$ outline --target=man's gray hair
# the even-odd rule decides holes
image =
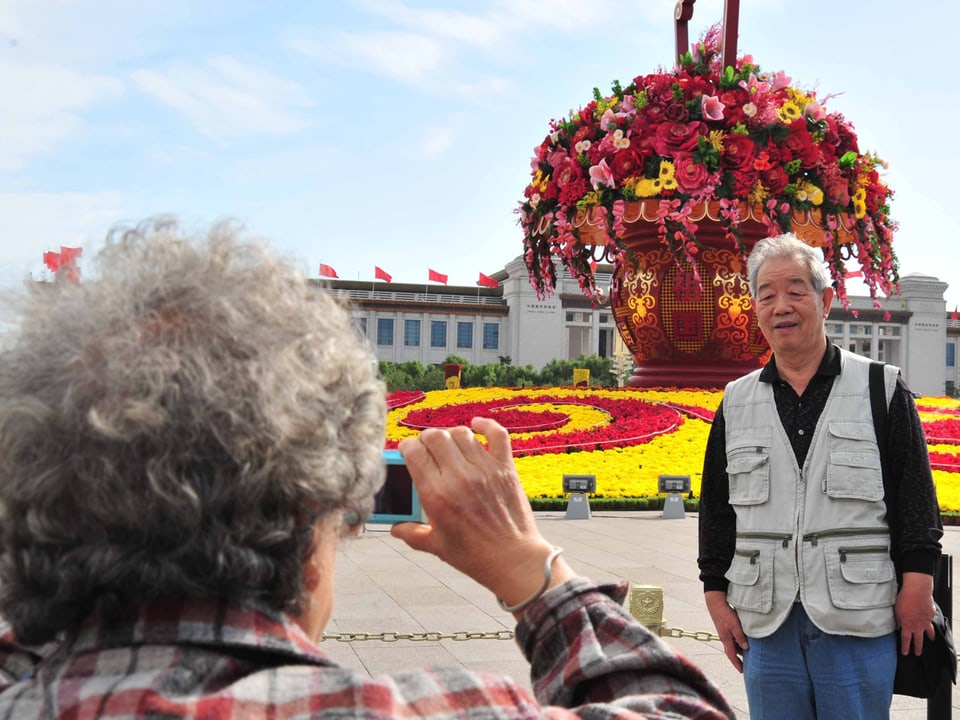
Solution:
[[[215,225],[202,237],[190,237],[172,220],[160,218],[111,233],[99,258],[100,279],[81,283],[36,284],[21,304],[19,328],[0,353],[0,611],[22,643],[45,642],[92,612],[107,612],[157,597],[224,597],[238,603],[257,601],[282,611],[299,611],[305,596],[303,566],[313,549],[313,526],[318,518],[343,512],[367,515],[384,475],[385,390],[373,357],[342,306],[229,222]]]
[[[776,236],[765,238],[756,243],[748,258],[748,272],[750,292],[755,301],[757,297],[757,279],[760,268],[768,260],[775,257],[789,257],[798,261],[808,270],[813,288],[818,294],[831,284],[831,279],[823,259],[822,251],[809,245],[801,240],[792,232]]]

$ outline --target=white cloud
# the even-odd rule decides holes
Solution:
[[[447,126],[435,126],[437,127],[426,128],[424,132],[423,138],[416,149],[415,156],[419,158],[435,158],[446,154],[454,145],[457,138],[457,132],[453,127]]]
[[[499,21],[497,14],[486,17],[456,11],[412,8],[396,0],[369,0],[362,4],[373,13],[403,26],[414,29],[426,36],[452,39],[458,42],[489,49],[500,45],[505,39],[505,29]]]
[[[13,172],[22,168],[28,159],[36,155],[50,152],[77,130],[81,123],[80,112],[105,99],[120,95],[124,85],[117,79],[100,75],[83,74],[64,67],[51,65],[22,63],[0,60],[0,90],[7,99],[0,117],[0,172]]]
[[[211,59],[202,68],[175,62],[163,71],[140,70],[133,73],[133,79],[139,89],[184,115],[202,134],[220,141],[258,135],[287,135],[295,133],[307,126],[308,120],[303,110],[311,105],[304,90],[299,85],[271,73],[245,65],[235,58],[222,56]]]
[[[417,86],[426,86],[435,74],[442,71],[449,61],[449,49],[442,42],[422,34],[405,32],[371,32],[363,33],[341,32],[326,40],[314,40],[302,35],[290,42],[294,50],[321,62],[335,61],[372,74],[385,76],[406,84]]]

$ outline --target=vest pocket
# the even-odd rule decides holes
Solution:
[[[832,604],[839,609],[863,609],[888,607],[894,604],[896,597],[896,582],[893,562],[889,555],[889,545],[876,538],[865,538],[861,540],[842,540],[823,542],[823,549],[826,565],[829,590]]]
[[[773,607],[773,571],[774,549],[770,548],[738,548],[725,576],[729,583],[727,594],[727,602],[735,608],[760,613],[768,613]]]
[[[876,444],[874,428],[871,423],[859,422],[834,421],[829,423],[829,460],[823,490],[830,497],[838,499],[854,499],[875,502],[883,500],[883,486],[879,450]]]
[[[726,469],[728,477],[729,491],[729,502],[734,505],[755,505],[765,503],[769,498],[770,471],[769,466],[769,435],[764,436],[740,437],[735,445],[728,444]]]

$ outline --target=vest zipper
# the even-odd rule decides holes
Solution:
[[[819,539],[825,539],[835,537],[846,537],[862,535],[866,536],[882,534],[883,535],[889,535],[889,529],[885,527],[878,527],[874,528],[840,528],[815,532],[805,534],[802,538],[804,542],[810,542],[812,547],[817,547]]]
[[[745,550],[736,550],[734,554],[740,556],[749,557],[750,565],[755,565],[760,555],[760,551],[758,550],[749,551]]]
[[[739,532],[735,534],[737,538],[746,539],[775,540],[781,542],[783,548],[789,548],[789,542],[792,537],[790,534],[758,532]]]
[[[886,546],[861,546],[863,547],[840,548],[838,550],[841,563],[846,562],[848,554],[871,553],[871,554],[882,553],[888,553],[890,549]]]

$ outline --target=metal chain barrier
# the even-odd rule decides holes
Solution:
[[[663,590],[660,586],[634,585],[631,590],[628,609],[632,616],[660,637],[679,638],[688,638],[703,642],[719,641],[719,636],[714,633],[706,631],[688,631],[678,627],[667,627],[663,619]],[[351,642],[368,641],[395,642],[401,641],[424,642],[437,642],[443,640],[450,640],[458,642],[473,640],[513,640],[515,635],[510,629],[497,631],[460,631],[449,633],[443,633],[432,631],[410,632],[357,632],[323,633],[321,641]]]
[[[443,640],[461,641],[476,640],[512,640],[515,632],[508,630],[498,631],[460,631],[449,633],[442,633],[433,631],[413,632],[363,632],[323,633],[321,641],[351,642],[366,641],[396,642],[401,640],[417,642],[435,642]]]
[[[514,640],[514,631],[502,630],[500,631],[459,631],[451,633],[442,633],[434,631],[410,632],[358,632],[324,633],[320,641],[351,642],[371,641],[392,642],[404,641],[421,642],[437,642],[443,640],[450,640],[458,642],[473,640]],[[704,642],[719,641],[719,635],[704,631],[689,631],[676,627],[650,628],[661,637],[680,638],[689,638]]]
[[[673,627],[673,628],[663,627],[659,629],[659,636],[663,637],[680,638],[689,638],[704,642],[719,641],[720,639],[717,634],[704,631],[686,631],[680,628]]]

